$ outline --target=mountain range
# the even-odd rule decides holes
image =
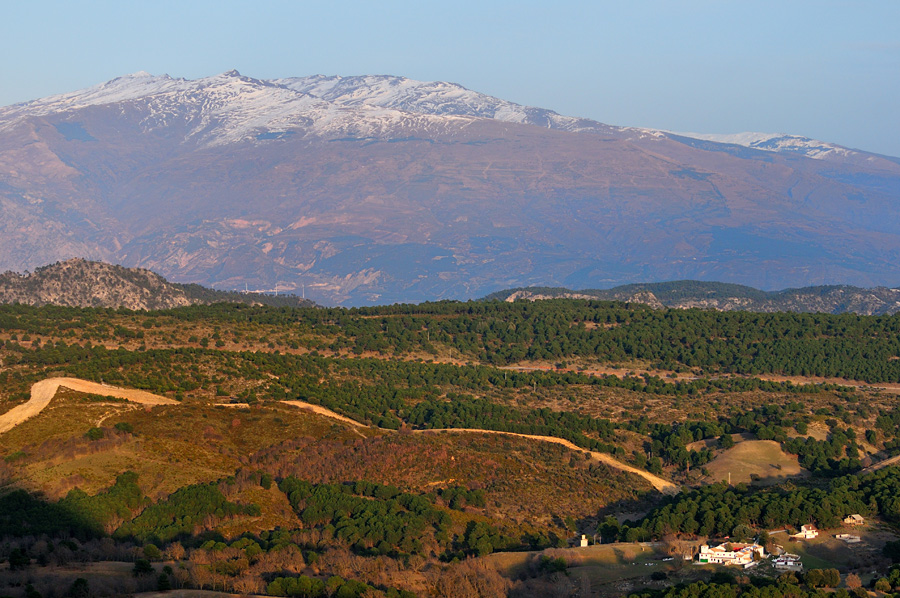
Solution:
[[[660,283],[643,283],[623,285],[609,289],[572,290],[563,288],[530,287],[504,290],[491,294],[484,299],[508,301],[527,300],[532,301],[557,298],[592,299],[645,304],[657,309],[668,308],[688,309],[694,308],[724,311],[779,312],[854,313],[861,315],[891,315],[900,312],[900,289],[882,287],[862,288],[844,285],[817,286],[768,292],[743,285],[685,280]]]
[[[393,76],[315,77],[258,80],[233,71],[195,81],[137,72],[90,88],[0,109],[0,269],[22,270],[77,256],[151,269],[173,280],[228,289],[293,289],[327,305],[478,297],[499,289],[535,285],[600,288],[649,280],[720,280],[768,289],[822,284],[895,285],[900,278],[900,219],[895,218],[900,190],[900,160],[793,135],[707,136],[610,125],[520,105],[443,82],[420,82]]]

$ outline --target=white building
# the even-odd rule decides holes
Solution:
[[[752,565],[755,561],[755,554],[760,558],[765,558],[765,550],[761,545],[755,544],[723,544],[712,547],[704,544],[700,548],[700,553],[697,560],[702,563],[747,566]]]
[[[799,533],[790,536],[791,538],[796,539],[812,539],[817,537],[819,533],[815,526],[811,524],[801,526],[801,529]]]
[[[772,561],[777,571],[788,571],[803,572],[803,567],[799,555],[788,553],[784,553]]]

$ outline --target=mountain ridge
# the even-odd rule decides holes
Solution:
[[[839,313],[855,313],[859,315],[892,315],[900,312],[900,288],[879,287],[863,288],[847,285],[825,285],[769,291],[764,291],[743,285],[701,281],[685,280],[656,283],[636,283],[605,289],[574,290],[563,288],[545,288],[539,287],[508,289],[490,294],[482,299],[505,301],[527,300],[531,301],[556,298],[566,298],[610,300],[644,304],[657,309],[670,308],[685,309],[696,308],[723,311],[745,311],[767,313],[782,312]]]
[[[890,217],[900,193],[900,163],[868,153],[834,153],[826,159],[686,137],[654,130],[613,126],[501,100],[451,84],[420,82],[389,76],[291,78],[265,81],[230,72],[193,81],[136,73],[85,90],[0,108],[0,268],[22,270],[77,256],[151,269],[173,280],[221,288],[304,288],[321,304],[359,304],[477,297],[498,289],[538,284],[593,288],[652,279],[724,280],[767,288],[835,283],[874,287],[900,278],[900,226]]]
[[[245,84],[295,92],[300,95],[347,107],[381,108],[419,114],[486,118],[511,123],[528,124],[572,132],[594,132],[627,136],[656,137],[674,136],[739,146],[770,152],[788,152],[818,159],[866,154],[869,160],[876,158],[900,159],[876,154],[798,135],[779,133],[746,132],[733,134],[690,133],[638,127],[613,126],[587,118],[562,115],[552,110],[519,104],[470,90],[458,84],[440,81],[426,82],[390,75],[334,76],[316,75],[265,80],[244,76],[235,69],[220,74],[193,80],[137,71],[88,88],[15,104],[0,109],[0,131],[10,118],[25,113],[45,115],[60,109],[70,110],[125,101],[132,101],[155,95],[184,93],[198,85],[208,87]]]

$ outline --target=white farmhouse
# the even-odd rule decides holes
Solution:
[[[705,544],[700,547],[700,553],[698,559],[700,563],[735,565],[746,567],[752,565],[755,561],[755,554],[761,559],[765,557],[765,550],[760,544],[753,544],[721,544],[717,546],[711,547]]]
[[[811,524],[806,525],[802,525],[799,533],[790,536],[791,538],[796,539],[812,539],[817,537],[819,533],[816,527]]]

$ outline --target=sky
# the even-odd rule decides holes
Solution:
[[[882,154],[900,155],[900,0],[744,0],[501,1],[405,2],[385,0],[361,2],[324,1],[88,0],[51,2],[32,0],[5,3],[0,28],[0,106],[90,86],[138,70],[193,79],[235,69],[250,77],[267,78],[312,75],[392,74],[422,80],[446,80],[504,99],[612,124],[701,133],[773,132],[797,134]]]

